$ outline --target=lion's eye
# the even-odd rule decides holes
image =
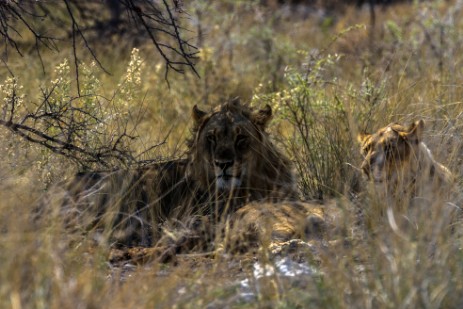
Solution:
[[[247,141],[248,137],[245,135],[244,135],[241,134],[236,137],[236,145],[238,146],[242,146]]]
[[[215,135],[211,133],[212,134],[208,134],[206,137],[207,141],[211,144],[215,144],[216,140],[216,139]]]

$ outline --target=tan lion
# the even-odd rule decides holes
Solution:
[[[160,237],[166,222],[196,226],[197,222],[184,224],[186,218],[197,218],[208,217],[208,222],[218,222],[244,205],[251,204],[246,209],[259,208],[258,203],[263,202],[276,205],[280,202],[297,200],[299,195],[291,162],[269,139],[266,128],[272,116],[271,108],[253,109],[234,100],[223,104],[209,112],[205,112],[194,106],[193,111],[194,124],[191,137],[187,143],[189,148],[186,158],[152,165],[132,171],[121,170],[110,172],[84,173],[77,175],[69,184],[65,193],[64,210],[69,226],[80,226],[86,230],[96,231],[114,244],[150,246],[154,245]]]
[[[306,240],[322,239],[330,223],[324,211],[328,208],[336,209],[331,205],[298,201],[286,201],[288,202],[270,203],[254,203],[248,204],[236,211],[232,217],[230,230],[225,236],[227,248],[233,251],[246,251],[250,248],[259,246],[285,242],[295,239]]]
[[[367,178],[373,182],[376,190],[386,202],[392,203],[398,200],[410,200],[415,204],[427,201],[438,200],[445,197],[451,188],[453,180],[451,172],[443,165],[435,160],[427,146],[422,141],[424,122],[420,120],[406,126],[394,123],[380,129],[375,134],[361,134],[357,137],[361,145],[361,152],[364,157],[361,167]]]

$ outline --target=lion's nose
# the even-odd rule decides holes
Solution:
[[[229,168],[233,166],[234,162],[233,160],[222,161],[220,160],[215,160],[215,165],[223,171],[225,172]]]

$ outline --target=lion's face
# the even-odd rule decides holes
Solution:
[[[421,139],[424,123],[420,120],[407,127],[397,124],[391,124],[380,129],[375,134],[361,134],[357,137],[361,145],[361,153],[365,157],[361,167],[366,176],[377,184],[382,184],[403,174],[409,166],[410,160],[417,159],[413,157],[418,153],[417,149]]]
[[[202,172],[207,174],[207,186],[209,187],[214,183],[216,189],[223,191],[229,191],[235,188],[246,185],[247,181],[247,177],[252,177],[249,173],[250,167],[256,159],[256,158],[266,154],[259,154],[259,146],[262,141],[262,134],[265,125],[270,119],[272,114],[269,106],[265,109],[256,111],[252,111],[240,105],[239,102],[233,101],[222,106],[210,113],[206,113],[200,110],[195,106],[193,113],[197,129],[195,140],[196,150],[196,164],[201,164]]]

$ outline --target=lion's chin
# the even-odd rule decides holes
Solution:
[[[385,182],[386,178],[382,175],[373,175],[371,178],[375,185],[380,186],[382,186]]]
[[[241,179],[236,177],[229,176],[225,176],[221,175],[216,178],[216,185],[218,190],[226,191],[230,191],[235,188],[239,187],[241,184]]]

